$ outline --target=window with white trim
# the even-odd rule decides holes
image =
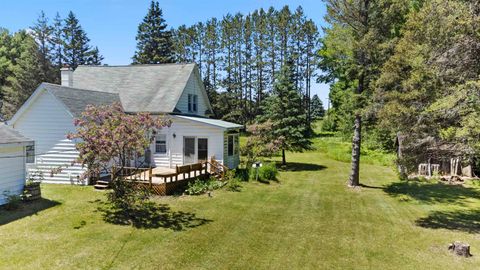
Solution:
[[[191,112],[197,112],[198,110],[198,95],[192,94],[188,94],[188,111]]]
[[[155,138],[155,153],[158,154],[166,154],[167,152],[167,142],[166,135],[164,134],[157,134]]]
[[[26,146],[26,163],[34,163],[35,161],[35,149],[34,145],[28,145],[30,146]]]

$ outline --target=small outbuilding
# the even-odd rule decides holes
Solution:
[[[26,163],[34,161],[34,141],[22,135],[17,131],[3,123],[0,123],[0,205],[5,204],[8,195],[17,195],[22,193],[26,179]]]
[[[443,141],[439,139],[428,136],[421,138],[415,138],[411,136],[407,136],[399,133],[396,140],[397,154],[399,171],[403,174],[410,174],[414,173],[420,175],[431,176],[435,174],[446,176],[452,176],[475,177],[475,167],[476,153],[472,148],[465,144]]]

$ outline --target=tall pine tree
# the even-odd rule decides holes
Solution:
[[[315,94],[312,98],[310,104],[310,110],[312,119],[321,119],[325,114],[325,108],[324,110],[323,104],[320,98],[319,98],[317,94]]]
[[[159,2],[152,1],[147,13],[142,22],[139,26],[136,38],[137,42],[137,50],[133,58],[133,64],[151,64],[170,63],[174,62],[174,55],[172,39],[172,31],[167,29],[168,26],[163,18],[163,13],[159,6]]]
[[[274,138],[280,138],[282,142],[280,147],[282,152],[282,164],[286,165],[286,151],[300,152],[311,148],[311,141],[309,140],[310,126],[305,123],[306,112],[302,102],[301,96],[296,88],[295,82],[294,65],[290,60],[283,64],[273,90],[272,95],[265,100],[264,110],[264,114],[258,118],[262,122],[270,121],[273,126],[272,130]]]
[[[86,33],[81,26],[78,19],[71,10],[64,22],[63,35],[63,57],[64,63],[69,65],[71,68],[75,69],[79,65],[90,64],[89,59],[90,54],[91,56],[91,48],[89,44],[89,39]]]
[[[63,36],[63,26],[64,22],[59,13],[57,12],[55,17],[53,21],[52,32],[52,40],[51,38],[52,46],[52,64],[57,71],[62,68],[64,59],[63,52],[64,45]],[[58,71],[55,80],[58,83],[60,83],[60,74]]]
[[[50,82],[55,82],[55,78],[56,70],[52,67],[51,60],[52,41],[53,27],[48,23],[48,19],[42,10],[34,25],[32,28],[32,34],[39,47],[41,67],[42,72],[41,77],[42,75],[41,81]]]

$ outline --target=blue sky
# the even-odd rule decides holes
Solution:
[[[58,11],[63,18],[70,10],[74,12],[91,40],[91,44],[99,47],[101,53],[105,58],[104,63],[112,65],[121,65],[130,64],[135,50],[135,37],[138,25],[146,14],[150,0],[20,0],[0,0],[0,26],[14,31],[31,26],[42,9],[49,18],[53,18]],[[199,21],[205,21],[212,17],[221,18],[224,14],[240,12],[246,14],[261,7],[266,8],[273,6],[278,9],[288,4],[293,11],[300,4],[308,17],[315,21],[318,27],[324,25],[323,18],[325,11],[325,6],[321,0],[198,0],[159,0],[160,5],[163,10],[164,16],[169,26],[176,27],[182,24],[190,25]],[[326,108],[329,88],[327,85],[313,83],[312,92],[320,96]]]

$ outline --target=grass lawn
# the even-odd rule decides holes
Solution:
[[[158,202],[166,205],[161,211],[163,218],[144,228],[106,223],[102,217],[103,212],[97,210],[105,194],[86,187],[54,185],[42,185],[44,200],[15,212],[0,211],[0,269],[195,269],[441,269],[480,269],[480,188],[470,184],[465,187],[448,186],[432,183],[400,182],[390,167],[368,164],[362,165],[361,180],[365,186],[357,190],[351,190],[345,187],[350,164],[333,159],[326,149],[287,155],[287,161],[291,162],[287,171],[281,172],[278,183],[265,184],[253,182],[244,184],[242,192],[216,191],[212,196],[158,198]],[[446,250],[448,243],[456,240],[467,242],[472,246],[473,257],[467,259],[454,256]],[[316,139],[316,146],[328,146],[323,139]]]

